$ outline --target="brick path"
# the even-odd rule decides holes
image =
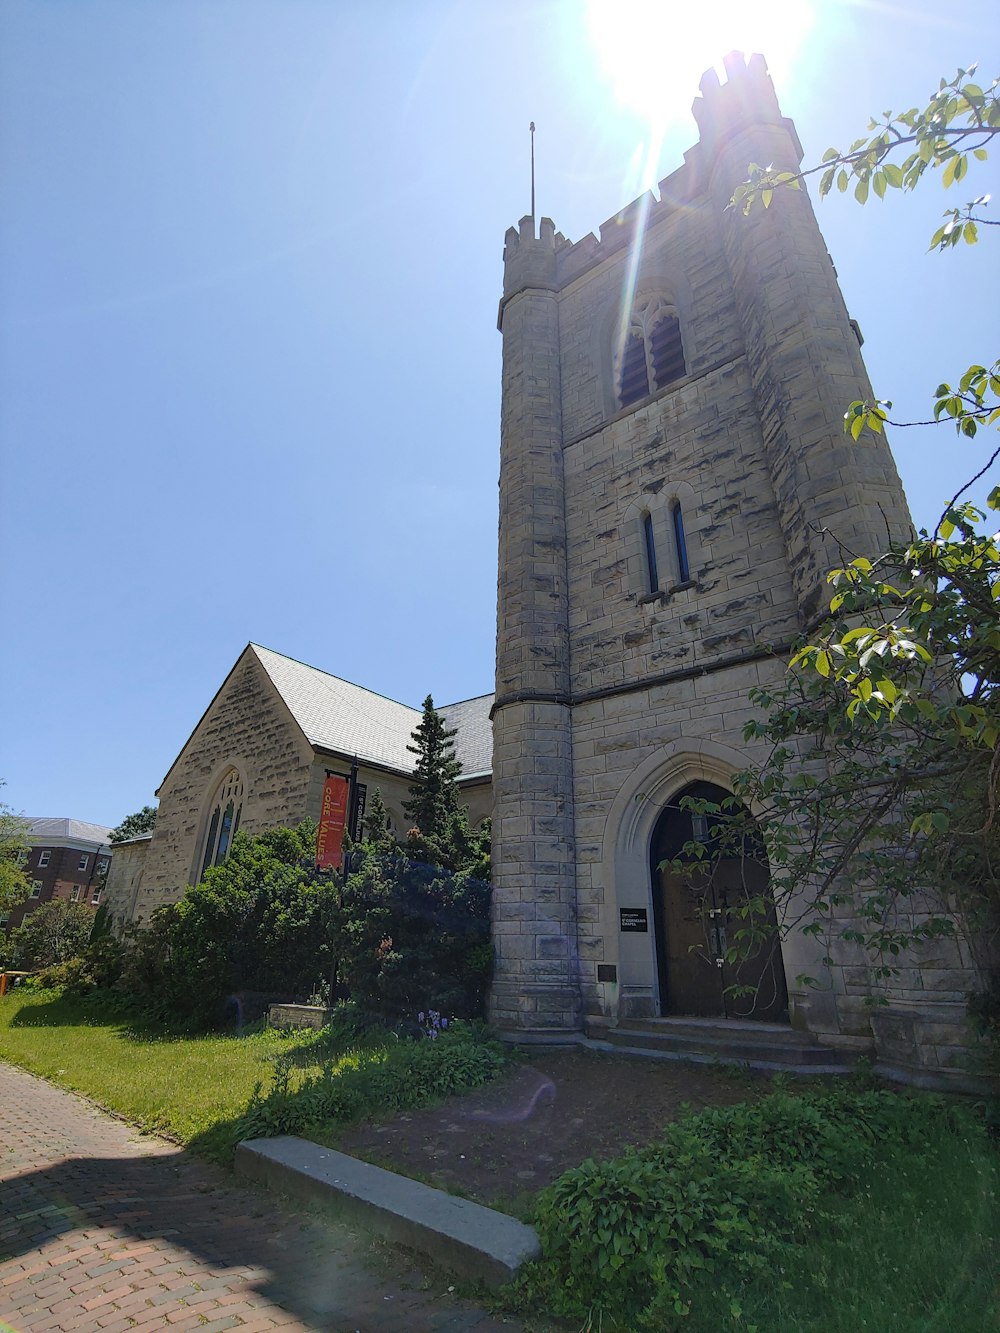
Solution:
[[[497,1333],[515,1328],[448,1294],[439,1272],[429,1282],[393,1249],[378,1247],[356,1231],[287,1209],[270,1196],[233,1183],[232,1177],[156,1138],[144,1137],[85,1101],[0,1062],[0,1324],[21,1333],[150,1333],[154,1330],[282,1330],[339,1333]]]

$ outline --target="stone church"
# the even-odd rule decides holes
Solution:
[[[572,244],[546,219],[525,218],[507,233],[499,324],[503,345],[496,693],[442,710],[456,728],[473,817],[493,813],[495,970],[490,1019],[508,1037],[563,1042],[694,1019],[780,1038],[782,1025],[827,1048],[876,1054],[883,1068],[929,1083],[960,1065],[965,995],[973,977],[959,941],[945,941],[902,973],[886,1007],[871,1010],[872,983],[863,957],[835,950],[832,969],[819,962],[828,947],[793,929],[757,970],[758,999],[742,1006],[731,999],[724,950],[727,893],[718,882],[708,919],[694,920],[683,888],[657,867],[697,830],[678,803],[685,792],[718,796],[757,755],[742,739],[750,688],[781,680],[793,640],[821,618],[838,546],[867,552],[911,528],[905,498],[885,440],[844,435],[844,405],[871,394],[854,325],[805,191],[781,191],[747,216],[725,207],[753,161],[795,171],[803,157],[795,129],[780,111],[762,56],[726,58],[726,80],[706,73],[693,109],[700,136],[678,169],[588,237]],[[378,783],[397,819],[410,768],[405,746],[417,712],[251,644],[158,790],[161,812],[144,867],[119,905],[134,916],[178,895],[219,854],[225,810],[251,831],[318,812],[323,773],[358,756],[364,784]],[[795,980],[803,973],[824,978],[807,994]]]

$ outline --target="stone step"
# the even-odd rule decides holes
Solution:
[[[733,1063],[764,1070],[819,1074],[849,1072],[856,1058],[854,1053],[823,1046],[808,1034],[798,1033],[779,1025],[711,1020],[629,1020],[627,1025],[606,1028],[588,1044],[625,1053],[702,1063]]]
[[[794,1029],[787,1023],[774,1023],[743,1019],[733,1019],[672,1016],[654,1019],[629,1018],[620,1025],[623,1029],[653,1033],[673,1034],[702,1038],[721,1037],[727,1040],[747,1038],[754,1041],[764,1039],[770,1043],[793,1046],[818,1044],[814,1036]]]
[[[428,1255],[438,1263],[462,1276],[496,1287],[512,1279],[523,1262],[539,1257],[540,1247],[535,1230],[512,1217],[314,1143],[292,1136],[244,1141],[237,1146],[235,1165],[239,1174],[285,1194],[318,1205],[397,1242]]]

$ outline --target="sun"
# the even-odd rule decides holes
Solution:
[[[687,122],[700,77],[711,66],[721,67],[723,56],[733,49],[764,54],[772,74],[783,83],[815,17],[809,0],[704,0],[687,5],[674,0],[586,0],[586,27],[600,66],[618,103],[648,121],[650,141],[658,143],[671,123]]]

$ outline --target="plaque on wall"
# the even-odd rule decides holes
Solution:
[[[647,908],[620,908],[620,931],[628,932],[648,933]]]

